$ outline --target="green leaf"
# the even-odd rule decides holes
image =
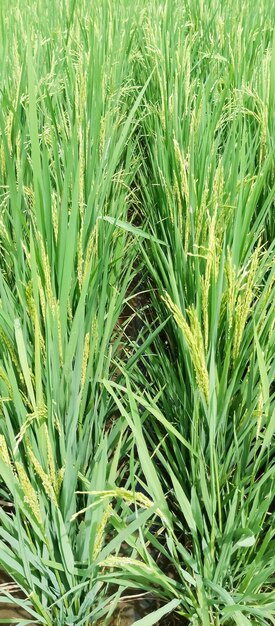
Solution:
[[[125,222],[117,218],[114,218],[110,216],[98,216],[98,219],[101,219],[114,225],[115,227],[120,228],[132,234],[137,237],[141,237],[144,239],[148,239],[153,242],[162,244],[163,245],[168,245],[163,241],[157,239],[145,231],[141,228],[133,226],[131,223]]]
[[[247,536],[242,539],[238,540],[236,544],[234,545],[237,547],[243,547],[245,548],[253,546],[256,540],[254,535],[250,535],[252,536]]]
[[[16,319],[14,323],[15,331],[15,335],[17,346],[19,358],[23,374],[28,392],[34,410],[36,405],[35,398],[31,378],[31,376],[28,363],[27,354],[25,346],[24,338],[21,327],[20,320]]]
[[[71,577],[74,572],[75,563],[70,541],[65,524],[64,523],[61,512],[60,512],[59,508],[54,508],[54,515],[56,523],[56,527],[58,535],[60,551],[65,572],[67,572],[67,576],[69,574],[68,580],[71,582],[72,578]]]
[[[163,607],[151,613],[143,618],[133,622],[133,626],[152,626],[157,623],[166,615],[171,612],[180,604],[180,600],[176,599],[172,600]]]

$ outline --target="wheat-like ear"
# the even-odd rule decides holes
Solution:
[[[238,286],[236,266],[234,265],[232,260],[232,256],[228,250],[227,261],[225,268],[227,281],[226,299],[228,314],[228,335],[232,329],[236,302]]]
[[[105,530],[109,519],[112,513],[113,508],[111,504],[109,504],[106,509],[102,516],[102,517],[98,525],[94,543],[93,554],[93,560],[96,560],[102,548],[104,537]]]
[[[47,459],[48,473],[50,481],[55,492],[56,494],[58,490],[57,487],[58,477],[56,468],[56,464],[53,450],[49,434],[48,427],[46,423],[44,423],[43,428],[45,437],[47,453]]]
[[[57,506],[57,500],[54,488],[50,479],[35,456],[30,447],[31,446],[27,446],[28,457],[36,473],[40,478],[44,488],[45,492],[52,502]]]
[[[173,141],[176,159],[179,167],[181,184],[181,192],[182,196],[185,200],[186,209],[184,217],[185,231],[184,246],[185,254],[187,254],[189,245],[190,225],[190,208],[189,189],[188,172],[189,162],[190,156],[187,154],[185,159],[183,156],[178,142],[176,138],[174,137]],[[182,224],[181,220],[179,225],[180,229],[180,232],[182,232]],[[180,206],[180,212],[182,209],[180,204]]]
[[[20,444],[23,440],[26,433],[28,429],[33,423],[34,421],[38,421],[39,422],[45,418],[47,414],[47,408],[46,406],[42,404],[41,406],[36,407],[36,409],[34,412],[27,414],[27,418],[26,419],[22,425],[19,432],[16,436],[16,445],[14,450],[14,454],[17,451]]]
[[[44,274],[45,282],[45,287],[47,298],[48,304],[54,316],[55,311],[55,307],[56,303],[52,287],[51,269],[48,255],[46,251],[42,235],[38,232],[38,239],[40,247],[41,254],[42,266]]]
[[[59,226],[59,219],[57,205],[57,197],[55,191],[53,191],[52,194],[51,198],[52,216],[53,229],[54,233],[55,243],[56,245],[58,240]]]
[[[261,246],[261,242],[259,242],[251,258],[249,270],[246,274],[244,288],[240,292],[237,299],[235,319],[235,325],[233,347],[233,362],[235,362],[238,357],[240,347],[245,327],[251,308],[253,298],[255,298],[257,286],[255,282],[256,274],[259,263],[260,250]]]
[[[98,253],[98,237],[99,223],[97,220],[90,236],[87,247],[86,252],[84,263],[83,274],[83,279],[84,281],[86,277],[88,272],[90,262],[92,258],[96,258]]]
[[[0,378],[5,384],[7,388],[11,399],[13,399],[13,392],[12,387],[9,380],[7,375],[2,367],[0,367]]]
[[[85,336],[84,342],[83,355],[82,363],[81,378],[81,388],[83,388],[84,384],[85,384],[88,361],[90,353],[90,334],[88,331]]]
[[[43,522],[39,502],[38,497],[21,462],[16,462],[15,465],[20,483],[24,493],[24,498],[26,503],[27,503],[34,514],[37,520],[42,526]]]
[[[119,568],[123,568],[129,566],[136,568],[140,568],[141,569],[149,574],[153,574],[154,569],[149,566],[145,563],[137,559],[117,556],[110,556],[105,559],[98,564],[102,567]]]
[[[14,365],[17,373],[19,376],[21,381],[23,382],[24,380],[20,366],[12,343],[1,327],[0,329],[0,338],[5,346]]]
[[[188,310],[188,313],[190,321],[189,325],[179,308],[172,300],[167,293],[162,298],[171,312],[178,326],[182,332],[189,349],[196,375],[198,385],[205,398],[207,403],[209,399],[209,378],[206,365],[202,331],[199,322],[195,308],[191,306]]]
[[[208,347],[209,324],[208,315],[208,306],[209,292],[212,272],[214,271],[215,265],[216,243],[215,233],[216,225],[216,211],[212,217],[209,216],[208,237],[207,256],[205,273],[202,279],[202,306],[203,314],[204,336],[205,349],[207,353]]]
[[[13,467],[11,461],[10,456],[7,445],[4,435],[0,435],[0,457],[5,464],[13,470]]]
[[[55,487],[57,499],[59,497],[63,482],[65,471],[65,465],[63,465],[58,471],[55,483]]]

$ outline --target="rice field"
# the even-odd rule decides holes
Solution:
[[[2,0],[0,6],[0,570],[0,624],[63,626],[154,626],[275,626],[274,430],[275,426],[274,346],[275,242],[275,4],[270,0],[49,0]]]

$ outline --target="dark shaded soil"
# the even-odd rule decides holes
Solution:
[[[143,617],[149,613],[144,613],[130,605],[127,605],[116,614],[109,626],[131,626],[133,622]],[[27,615],[22,611],[20,609],[16,610],[8,604],[6,604],[1,606],[0,611],[0,616],[1,624],[3,619],[8,620],[4,623],[8,626],[13,623],[9,620],[19,619],[17,620],[28,619]],[[178,626],[182,623],[178,616],[172,614],[163,620],[159,624],[159,626]]]

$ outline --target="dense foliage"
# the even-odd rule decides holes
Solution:
[[[273,503],[274,495],[274,356],[275,40],[275,7],[272,0],[185,0],[80,0],[2,0],[0,11],[0,407],[0,567],[16,584],[15,593],[0,585],[0,602],[10,602],[25,609],[26,618],[14,622],[60,626],[108,624],[123,595],[133,589],[154,594],[161,607],[141,621],[149,626],[174,609],[180,622],[196,626],[269,626],[275,623],[274,568],[275,551]]]

